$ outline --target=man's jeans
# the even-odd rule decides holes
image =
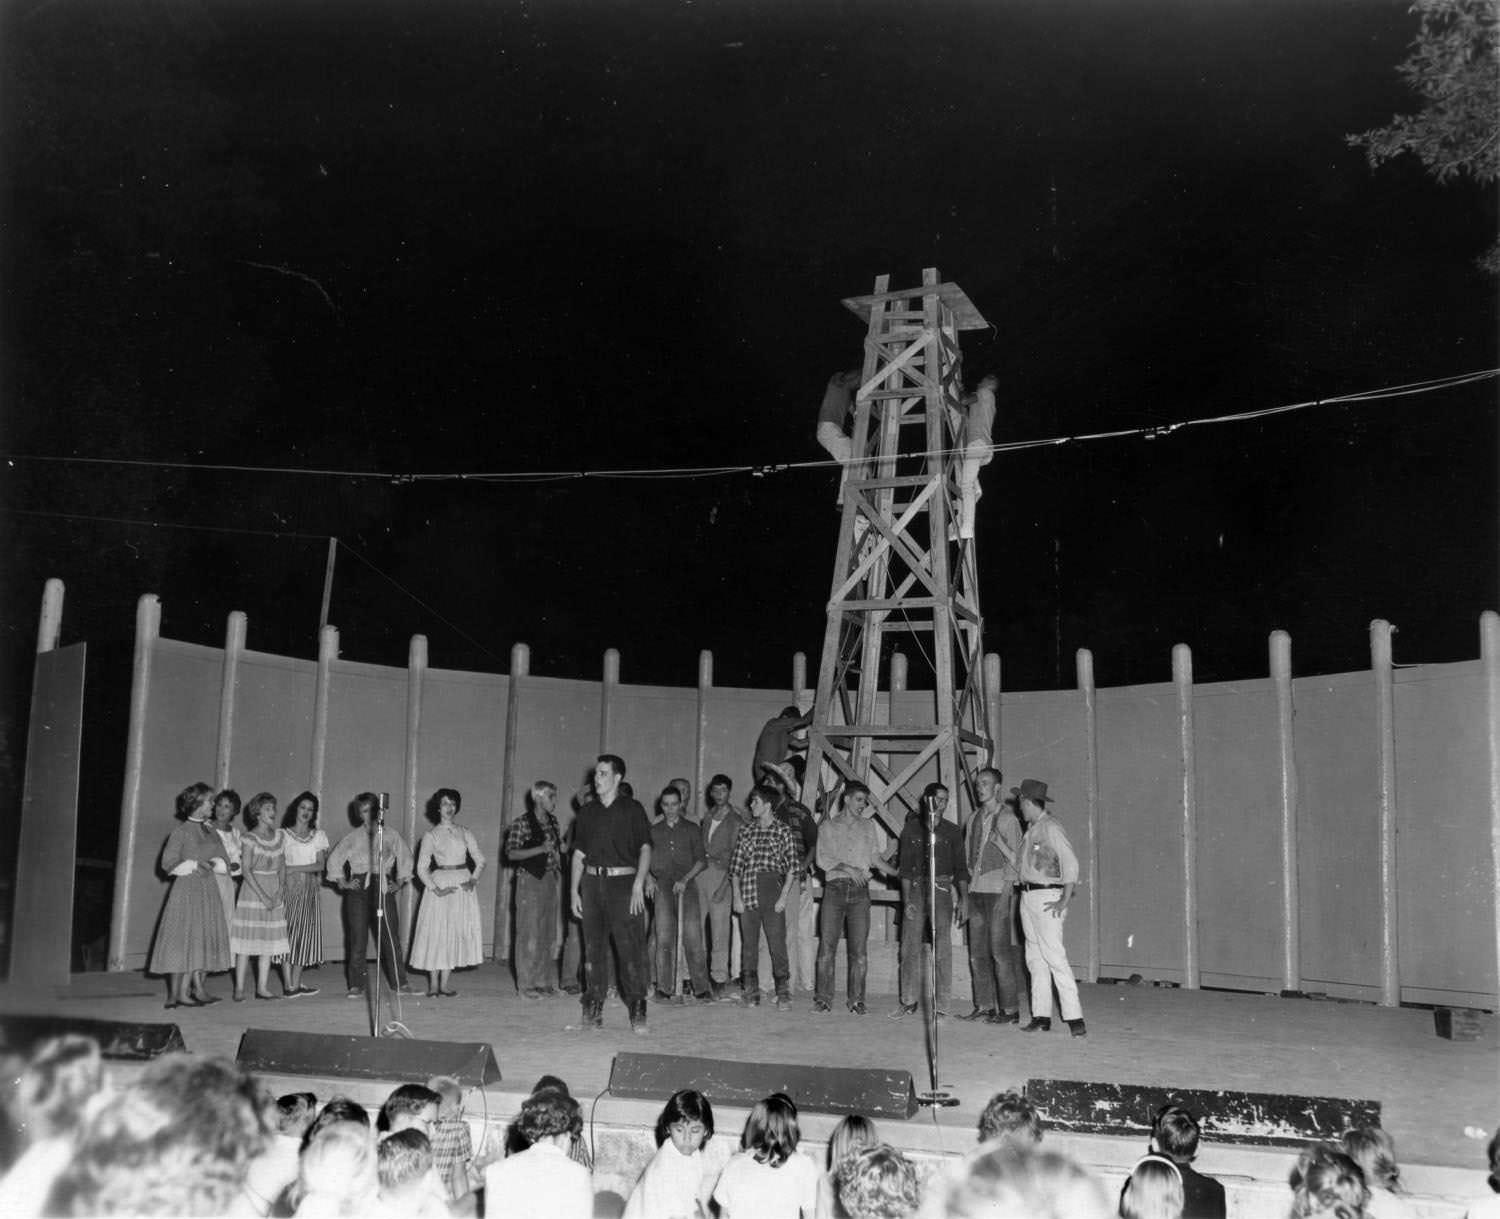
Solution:
[[[586,984],[584,998],[590,1004],[602,1004],[610,981],[607,963],[612,942],[618,965],[618,978],[621,997],[630,1008],[646,999],[647,964],[645,914],[631,914],[629,908],[635,875],[602,876],[585,872],[581,885],[582,915]]]
[[[834,975],[838,945],[847,927],[848,1001],[850,1005],[864,1003],[868,962],[867,949],[871,915],[871,902],[868,883],[844,879],[833,879],[824,884],[816,974],[816,1000],[831,1006],[834,992]]]
[[[925,974],[925,941],[927,928],[926,907],[927,887],[924,883],[913,886],[913,899],[904,906],[901,933],[900,960],[900,1000],[908,1005],[920,1002]],[[937,906],[933,929],[934,956],[936,963],[936,1002],[938,1010],[945,1010],[951,990],[953,895],[952,889],[939,884],[937,891]]]
[[[801,990],[812,989],[815,983],[817,914],[811,883],[806,877],[800,876],[794,885],[785,910],[791,988]],[[763,949],[757,956],[761,972],[769,962]],[[746,934],[744,942],[749,943],[751,939]]]
[[[727,885],[723,898],[717,902],[712,897],[720,885],[726,882],[727,874],[722,870],[710,865],[693,880],[698,893],[700,914],[706,915],[710,939],[709,963],[711,980],[715,983],[724,984],[730,977],[731,928],[733,919],[731,894]]]
[[[769,953],[774,984],[777,995],[789,995],[789,967],[786,942],[787,922],[785,913],[774,910],[785,879],[782,873],[759,873],[756,878],[759,908],[745,909],[740,915],[743,938],[742,961],[744,968],[743,983],[744,993],[747,998],[759,991],[759,973],[754,963],[758,961],[761,932],[763,928]]]
[[[387,982],[393,988],[407,984],[404,961],[405,953],[396,901],[396,887],[388,882],[385,898],[383,928],[376,916],[379,899],[379,878],[371,876],[367,888],[342,891],[342,902],[346,953],[345,970],[349,989],[365,990],[367,983],[367,966],[366,955],[369,937],[372,933],[378,936],[377,955]]]
[[[558,982],[556,947],[558,928],[560,877],[556,872],[547,872],[540,880],[519,867],[515,875],[515,931],[514,964],[517,986],[519,990],[555,988]]]
[[[997,1010],[1008,1013],[1019,1011],[1020,994],[1024,981],[1023,963],[1024,949],[1020,944],[1012,942],[1012,898],[1009,892],[971,892],[969,896],[972,914],[968,924],[968,950],[975,1007],[982,1010]]]
[[[651,936],[651,946],[656,964],[656,984],[665,993],[676,995],[678,896],[672,890],[671,883],[660,886],[653,903],[654,915]],[[702,995],[710,991],[703,936],[703,923],[698,890],[694,881],[688,881],[681,896],[683,950],[694,995]]]

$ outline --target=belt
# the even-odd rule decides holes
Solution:
[[[826,880],[824,884],[846,884],[861,887],[868,887],[870,882],[866,879],[860,879],[849,877],[833,877]]]
[[[590,866],[586,865],[584,869],[585,874],[604,877],[612,877],[633,876],[637,869],[633,867],[612,867]]]
[[[1062,890],[1065,886],[1060,883],[1042,883],[1022,882],[1017,885],[1018,890],[1025,891],[1050,890]]]

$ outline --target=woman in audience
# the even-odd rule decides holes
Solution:
[[[310,1129],[300,1159],[295,1216],[299,1219],[339,1219],[365,1216],[377,1208],[379,1191],[375,1134],[367,1125],[337,1118],[318,1129]]]
[[[583,1128],[579,1106],[570,1095],[547,1087],[524,1100],[516,1123],[520,1135],[530,1144],[526,1149],[488,1166],[485,1171],[486,1214],[503,1215],[507,1219],[592,1219],[594,1203],[591,1173],[569,1157],[568,1149],[572,1139]]]
[[[249,1164],[269,1143],[274,1131],[266,1097],[250,1074],[230,1060],[171,1053],[148,1063],[132,1082],[100,1103],[86,1122],[71,1163],[58,1180],[46,1213],[63,1215],[208,1216],[225,1214],[239,1195]],[[216,889],[211,898],[219,909]]]
[[[184,789],[176,798],[176,815],[184,823],[171,832],[161,854],[161,869],[173,879],[156,931],[148,971],[169,976],[169,996],[166,1009],[201,1006],[218,1000],[200,989],[194,995],[192,987],[206,973],[229,969],[231,960],[229,936],[221,897],[214,876],[230,870],[226,852],[210,820],[213,789],[206,783],[196,783]]]
[[[1182,1219],[1185,1199],[1182,1175],[1176,1164],[1165,1156],[1149,1155],[1140,1160],[1133,1169],[1122,1190],[1119,1212],[1122,1219]]]
[[[1400,1179],[1400,1171],[1396,1161],[1393,1141],[1390,1135],[1378,1126],[1362,1126],[1347,1130],[1341,1138],[1342,1149],[1361,1169],[1370,1195],[1366,1210],[1371,1219],[1415,1219],[1415,1211],[1407,1200]]]
[[[273,958],[281,962],[283,991],[289,991],[285,960],[290,950],[284,901],[285,859],[285,833],[277,827],[276,797],[264,792],[253,797],[244,810],[250,832],[242,837],[242,881],[230,937],[235,959],[234,1001],[243,1002],[250,958],[257,960],[255,997],[266,1001],[277,997],[269,991],[269,969]]]
[[[1366,1219],[1369,1192],[1360,1167],[1343,1152],[1325,1144],[1310,1144],[1302,1152],[1289,1180],[1294,1193],[1290,1219],[1309,1219],[1326,1216],[1330,1219]]]
[[[303,969],[320,966],[323,961],[322,928],[319,898],[324,866],[330,846],[326,833],[318,826],[319,800],[311,791],[304,791],[293,799],[282,821],[285,838],[285,909],[289,950],[285,965],[288,996],[308,996],[318,994],[317,988],[301,984]]]
[[[880,1141],[874,1123],[862,1115],[855,1114],[844,1117],[832,1131],[827,1149],[826,1172],[820,1177],[816,1211],[817,1219],[842,1219],[836,1205],[837,1187],[836,1176],[840,1163],[861,1150],[879,1145]]]
[[[655,1134],[658,1150],[642,1174],[623,1211],[625,1219],[694,1219],[711,1214],[710,1201],[727,1157],[713,1140],[714,1124],[712,1105],[701,1092],[681,1089],[670,1098],[657,1121]]]
[[[741,1138],[741,1151],[729,1159],[713,1195],[720,1208],[720,1219],[811,1219],[815,1214],[819,1173],[812,1159],[797,1152],[800,1138],[797,1109],[790,1097],[778,1092],[756,1103],[748,1118]]]
[[[837,1195],[844,1219],[909,1219],[916,1215],[921,1199],[920,1183],[914,1165],[896,1149],[885,1143],[856,1151],[841,1162],[837,1171]]]
[[[103,1085],[102,1056],[95,1040],[73,1034],[43,1041],[14,1077],[4,1107],[11,1129],[21,1136],[23,1151],[0,1182],[0,1215],[10,1219],[27,1219],[41,1214],[54,1183],[74,1155],[87,1104]]]
[[[458,993],[448,986],[452,969],[478,965],[483,959],[481,924],[476,885],[487,862],[472,831],[455,823],[463,799],[456,789],[442,788],[428,802],[428,818],[436,824],[422,839],[416,855],[416,875],[425,887],[415,924],[410,960],[411,968],[428,973],[428,996],[454,996]]]

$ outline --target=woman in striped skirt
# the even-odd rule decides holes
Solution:
[[[282,963],[283,989],[287,991],[285,958],[290,953],[283,896],[285,873],[285,834],[277,826],[277,801],[270,793],[259,793],[246,805],[245,814],[250,831],[242,837],[242,881],[230,936],[235,962],[234,1001],[243,1001],[250,957],[257,957],[256,998],[268,1000],[277,997],[268,990],[270,960],[275,959]]]
[[[282,821],[285,838],[285,906],[290,950],[287,960],[287,996],[317,995],[318,988],[303,985],[301,980],[303,968],[319,966],[323,960],[319,893],[325,861],[330,848],[329,840],[318,824],[319,800],[311,791],[304,791],[294,798]]]

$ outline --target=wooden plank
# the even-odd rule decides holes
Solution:
[[[934,291],[952,311],[956,329],[963,331],[988,328],[989,324],[959,286],[953,283],[944,282],[929,286],[901,291],[869,294],[865,296],[846,298],[842,301],[843,305],[860,318],[868,320],[872,308],[875,304],[921,297]]]

